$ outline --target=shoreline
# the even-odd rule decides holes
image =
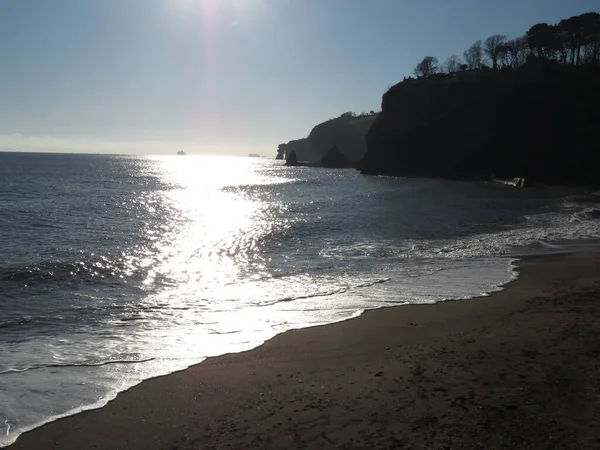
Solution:
[[[283,332],[253,350],[210,358],[185,370],[149,380],[123,392],[103,407],[63,418],[22,434],[8,449],[137,448],[143,449],[336,447],[345,448],[417,448],[486,442],[493,436],[497,446],[503,441],[561,446],[581,442],[581,430],[587,422],[590,447],[600,433],[592,433],[592,423],[574,419],[580,410],[598,413],[598,395],[567,398],[591,386],[578,378],[600,375],[600,344],[588,333],[561,334],[566,328],[575,329],[583,324],[594,325],[595,314],[600,318],[600,306],[586,300],[600,297],[600,252],[525,257],[516,263],[517,279],[503,286],[502,290],[483,297],[425,305],[407,305],[369,310],[357,317],[342,322]],[[573,409],[569,417],[563,414],[531,427],[531,416],[559,411],[577,399],[586,399],[591,403]],[[553,340],[575,352],[575,356],[553,352],[548,343]],[[566,357],[574,368],[586,363],[590,366],[579,375],[563,364]],[[590,352],[583,361],[578,360],[584,343]],[[533,387],[542,385],[550,392],[559,385],[557,396]],[[476,432],[464,422],[481,425]],[[564,375],[548,382],[557,371]],[[580,310],[589,309],[583,317]]]

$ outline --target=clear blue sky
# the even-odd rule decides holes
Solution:
[[[198,153],[246,154],[252,152],[273,156],[279,143],[306,136],[315,124],[348,110],[360,111],[379,110],[382,92],[411,73],[416,63],[428,54],[443,60],[453,53],[461,54],[474,41],[499,33],[514,37],[521,35],[534,23],[555,22],[572,15],[600,9],[597,0],[54,0],[0,0],[0,150],[31,150],[157,153],[173,153],[179,148]]]

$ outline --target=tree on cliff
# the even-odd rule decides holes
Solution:
[[[483,45],[483,49],[489,58],[492,63],[492,68],[497,70],[498,66],[498,61],[501,54],[505,53],[503,47],[507,39],[505,35],[493,35],[488,37]]]
[[[512,67],[511,48],[508,42],[499,46],[497,50],[497,63],[498,67],[502,68],[507,67]]]
[[[356,113],[352,111],[347,111],[349,112],[345,112],[338,117],[341,119],[346,120],[350,120],[356,118]]]
[[[565,53],[570,53],[570,65],[578,65],[580,61],[581,49],[585,34],[585,18],[582,16],[576,16],[560,21],[558,25],[557,35],[559,36],[558,40],[564,45]],[[566,57],[564,57],[566,63]]]
[[[465,51],[463,55],[469,70],[477,70],[482,68],[483,62],[483,58],[482,41],[478,40]]]
[[[600,32],[594,40],[593,40],[584,48],[582,60],[583,64],[596,65],[600,64]]]
[[[521,37],[508,41],[505,46],[509,57],[512,68],[517,68],[522,67],[525,63],[527,58],[528,52],[528,46],[526,37]]]
[[[557,25],[550,25],[546,23],[540,23],[533,26],[527,31],[526,39],[533,55],[539,59],[556,60],[565,65],[579,66],[585,64],[596,64],[600,62],[600,14],[595,12],[572,17],[562,20]]]
[[[454,54],[449,57],[444,64],[444,70],[448,73],[453,73],[459,71],[462,63],[458,55]]]
[[[420,77],[427,77],[434,74],[438,72],[438,58],[431,56],[427,56],[415,67],[414,72],[415,76]]]
[[[560,21],[557,27],[557,31],[564,45],[568,50],[570,54],[570,65],[580,65],[582,61],[581,55],[583,50],[585,53],[591,46],[592,62],[597,61],[599,56],[596,50],[600,45],[600,13],[588,13],[576,16]]]
[[[585,45],[584,52],[584,59],[582,62],[585,64],[596,65],[600,64],[600,13],[589,13],[583,15],[586,16],[586,32],[583,41]]]
[[[554,27],[545,23],[540,23],[532,26],[526,33],[526,37],[528,45],[532,52],[537,58],[546,59],[553,57],[556,49],[556,36]]]

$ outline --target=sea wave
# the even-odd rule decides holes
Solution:
[[[0,282],[10,282],[29,286],[38,285],[43,285],[67,281],[71,283],[82,284],[104,284],[108,281],[122,282],[125,278],[132,280],[143,280],[147,275],[150,268],[139,265],[139,258],[131,257],[111,259],[104,257],[99,258],[64,261],[40,261],[21,266],[0,266]],[[166,278],[161,282],[169,282]]]
[[[147,362],[155,360],[157,358],[145,358],[147,359],[133,360],[117,360],[94,362],[86,362],[62,364],[43,364],[21,368],[13,368],[1,371],[0,370],[0,375],[3,375],[17,373],[22,373],[30,371],[54,368],[98,367],[116,364],[134,364]]]

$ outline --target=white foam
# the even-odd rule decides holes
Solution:
[[[409,303],[432,303],[446,299],[454,299],[478,296],[498,289],[516,276],[510,259],[484,259],[476,261],[448,263],[442,270],[424,270],[420,276],[407,277],[405,271],[395,263],[380,268],[377,275],[386,277],[389,281],[345,290],[323,297],[308,297],[261,306],[247,306],[242,308],[205,312],[201,321],[212,324],[200,328],[196,325],[198,310],[180,310],[180,317],[173,317],[168,327],[147,328],[134,335],[104,342],[99,353],[90,359],[97,360],[118,354],[118,347],[127,348],[128,353],[154,358],[147,362],[93,366],[40,368],[32,371],[3,375],[5,389],[0,390],[0,403],[6,421],[0,445],[5,446],[13,442],[19,434],[51,421],[86,410],[102,407],[119,393],[146,379],[181,370],[210,356],[247,350],[286,330],[336,322],[356,317],[366,310]],[[70,352],[76,354],[91,350],[82,343],[88,339],[97,343],[97,338],[82,336],[80,343],[72,342]],[[44,349],[29,348],[25,342],[15,352],[34,355]],[[60,342],[48,342],[48,348],[63,349],[66,341],[63,336]],[[426,292],[422,289],[425,281],[428,287]],[[183,319],[187,313],[190,320]]]

